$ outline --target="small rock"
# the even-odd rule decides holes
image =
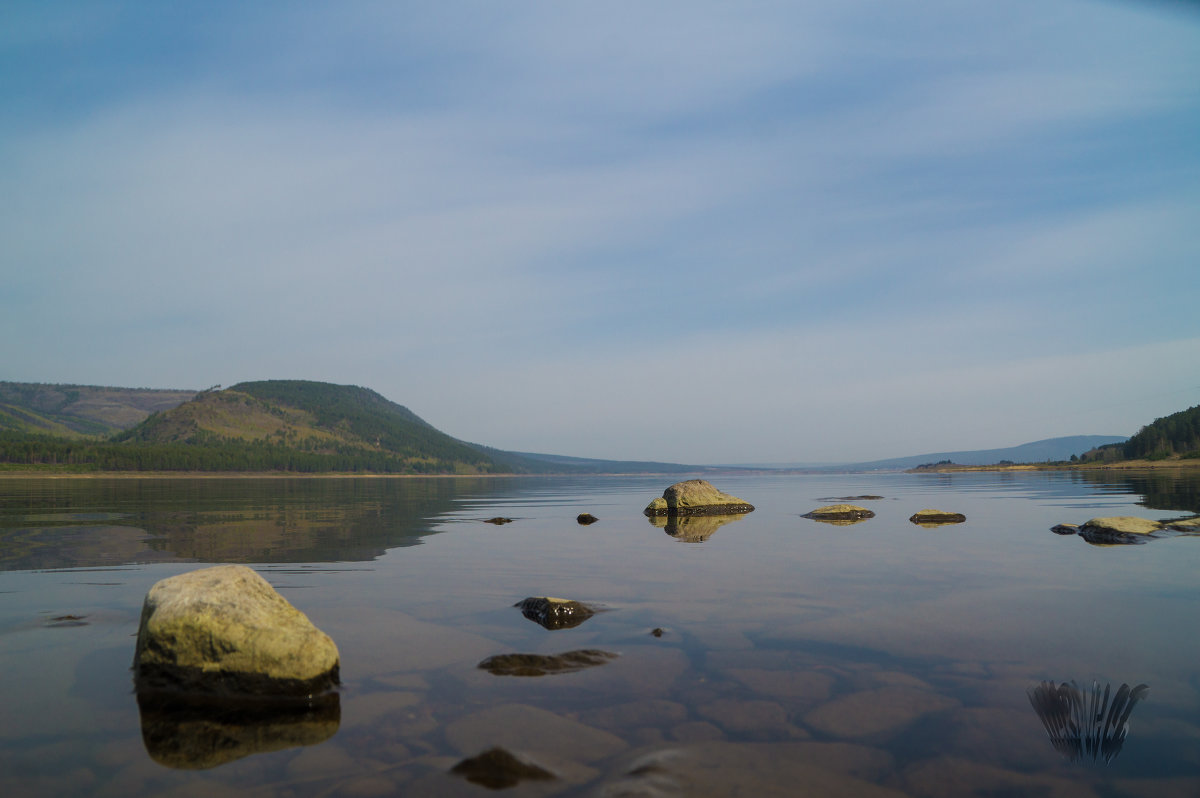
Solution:
[[[662,515],[708,515],[749,513],[754,510],[753,506],[741,499],[718,490],[707,481],[696,479],[677,483],[668,487],[661,498],[655,499],[645,508],[644,513],[649,516]]]
[[[577,627],[594,615],[595,611],[586,605],[574,600],[550,597],[529,597],[514,605],[520,609],[525,617],[550,630],[556,630]]]
[[[143,605],[134,661],[135,680],[139,690],[168,690],[227,695],[307,695],[326,691],[338,682],[339,660],[337,646],[258,574],[245,566],[227,565],[198,570],[161,580],[150,589]]]
[[[487,519],[483,522],[495,525],[501,525],[510,523],[514,520],[512,518],[502,517],[497,516],[492,518]]]
[[[1077,525],[1065,523],[1060,523],[1051,528],[1051,531],[1059,535],[1075,535],[1079,533],[1079,528]]]
[[[923,526],[936,526],[948,524],[953,524],[965,522],[966,518],[964,514],[932,509],[923,509],[909,517],[910,522]]]
[[[859,506],[848,504],[836,504],[818,508],[802,516],[810,519],[824,521],[855,521],[875,517],[874,511]]]
[[[1200,533],[1200,517],[1194,517],[1170,522],[1168,528],[1175,531],[1190,533]]]
[[[506,654],[489,657],[478,664],[478,668],[488,671],[494,675],[534,677],[546,675],[573,672],[604,664],[618,656],[595,648],[564,652],[557,655],[546,655],[519,653]]]
[[[503,748],[494,747],[474,757],[461,761],[452,768],[450,772],[463,777],[473,783],[495,790],[504,789],[515,786],[522,781],[535,780],[552,780],[556,778],[554,774],[532,763],[521,760]]]
[[[589,513],[582,513],[577,516],[577,523],[581,525],[588,525],[596,523],[599,519],[595,516]]]
[[[657,627],[652,629],[650,633],[654,638],[660,638],[664,636],[665,632],[661,627]]]

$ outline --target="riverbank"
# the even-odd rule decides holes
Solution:
[[[1182,459],[1150,460],[1140,459],[1105,463],[1061,463],[994,465],[968,465],[946,464],[910,469],[907,473],[948,473],[973,471],[1092,471],[1129,470],[1200,470],[1200,459]]]

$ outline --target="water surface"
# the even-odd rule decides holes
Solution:
[[[640,513],[670,478],[0,480],[0,727],[0,793],[7,795],[484,795],[505,783],[473,783],[459,763],[499,746],[554,778],[523,778],[506,795],[794,795],[800,783],[813,795],[977,795],[1150,796],[1200,794],[1200,589],[1200,538],[1184,537],[1102,548],[1048,529],[1106,514],[1172,519],[1200,511],[1196,476],[1004,472],[1000,473],[722,477],[716,485],[757,505],[756,512],[721,523],[657,526]],[[305,713],[216,714],[138,705],[129,670],[142,598],[155,580],[218,561],[250,564],[340,645],[343,684],[334,701]],[[1093,687],[1149,686],[1128,715],[1128,736],[1100,748],[1055,740],[1028,695],[1040,685],[1073,683],[1088,697]],[[579,650],[604,652],[595,665],[539,676],[498,675],[478,665],[504,654],[552,655]],[[602,611],[573,627],[547,630],[512,606],[526,596],[574,598]],[[861,494],[876,518],[846,527],[800,517],[818,506]],[[965,513],[965,524],[922,529],[906,519],[926,507]],[[582,511],[601,519],[588,527],[575,522]]]

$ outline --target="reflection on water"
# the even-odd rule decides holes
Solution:
[[[726,514],[724,515],[703,515],[681,516],[677,515],[649,516],[648,521],[654,526],[662,529],[669,535],[683,542],[696,543],[709,539],[722,525],[745,519],[747,514]]]
[[[1120,753],[1128,733],[1128,722],[1135,705],[1150,691],[1148,685],[1140,684],[1132,689],[1123,683],[1109,701],[1111,685],[1105,684],[1102,693],[1098,682],[1093,681],[1090,693],[1085,693],[1072,681],[1059,684],[1044,681],[1028,690],[1029,700],[1042,722],[1054,748],[1070,762],[1087,760],[1111,763]]]
[[[137,698],[144,746],[151,757],[160,764],[173,769],[209,769],[255,754],[322,743],[333,736],[340,726],[340,697],[336,692],[307,700],[272,700],[268,701],[198,700],[159,693],[139,692]]]

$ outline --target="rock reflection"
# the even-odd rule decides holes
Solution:
[[[1150,690],[1144,683],[1130,689],[1127,683],[1120,686],[1110,700],[1111,686],[1106,683],[1102,692],[1099,683],[1094,681],[1089,694],[1079,688],[1074,681],[1058,684],[1044,681],[1028,690],[1029,700],[1042,722],[1054,748],[1068,760],[1074,762],[1089,760],[1110,763],[1118,756],[1128,733],[1128,721],[1134,707]]]
[[[731,522],[743,520],[747,514],[730,514],[726,515],[657,516],[648,517],[649,522],[654,526],[664,530],[667,534],[683,542],[695,543],[704,541],[710,537],[722,526]]]
[[[150,757],[163,766],[175,769],[209,769],[255,754],[321,743],[333,736],[340,726],[340,700],[337,692],[306,700],[201,700],[154,692],[137,694],[143,742]]]

